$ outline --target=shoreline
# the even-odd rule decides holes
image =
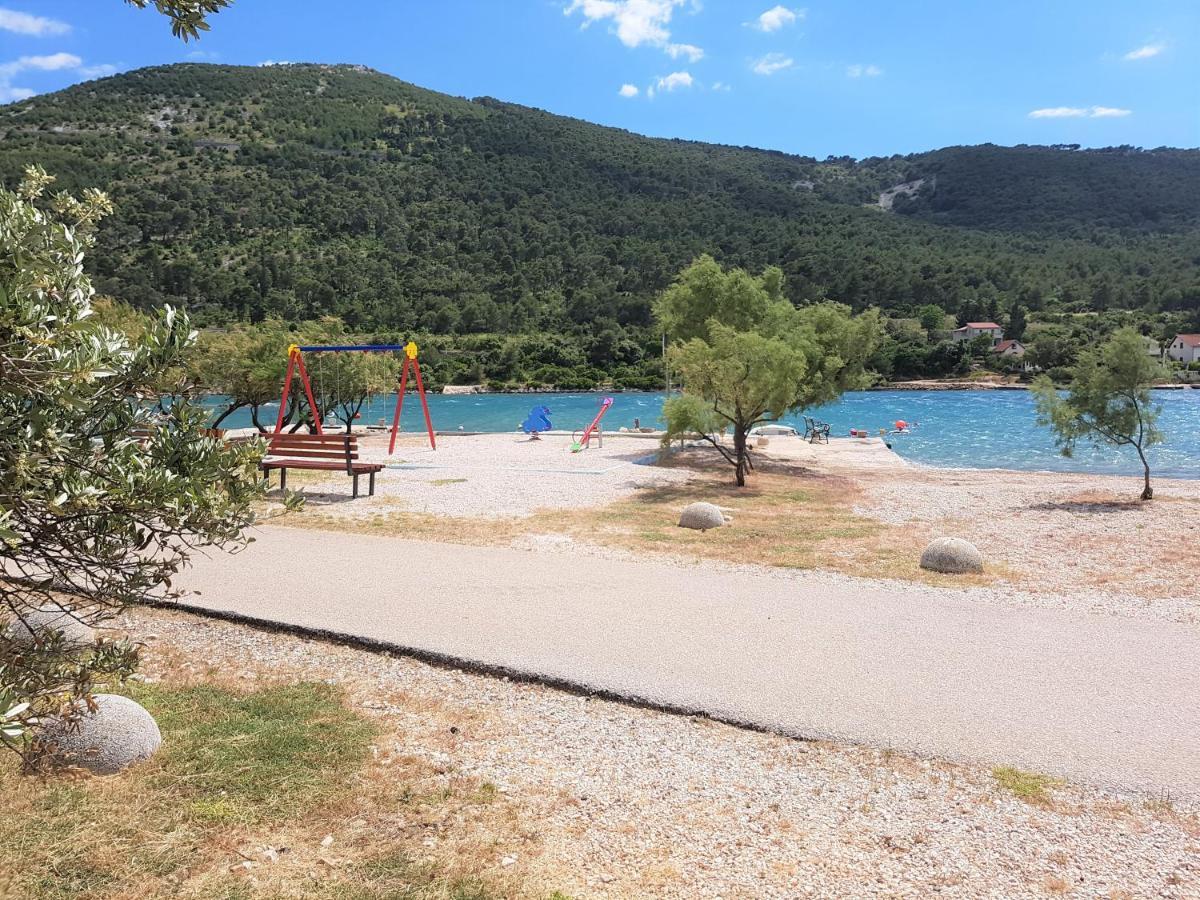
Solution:
[[[893,445],[883,441],[887,454],[895,459],[895,469],[911,468],[936,473],[985,473],[1010,475],[1016,477],[1029,476],[1084,477],[1119,479],[1140,478],[1142,473],[1132,470],[1128,473],[1101,472],[1084,469],[1052,469],[1038,468],[1020,469],[992,466],[943,466],[910,458],[896,451]],[[525,436],[521,431],[482,431],[434,430],[437,438],[483,438],[495,436]],[[604,430],[601,436],[605,440],[626,438],[641,441],[661,441],[664,432]],[[1200,474],[1179,474],[1151,471],[1152,480],[1162,479],[1183,482],[1200,481]],[[834,435],[831,442],[859,446],[880,442],[878,436],[865,439]],[[251,428],[226,429],[226,438],[268,437]],[[375,426],[355,426],[354,434],[363,436],[387,433]],[[544,437],[570,438],[574,432],[556,429],[542,433]],[[775,455],[784,444],[770,443],[762,450],[768,455]],[[400,432],[401,436],[421,436],[411,432]]]
[[[992,382],[984,381],[916,379],[912,380],[887,382],[860,389],[866,392],[897,391],[1027,391],[1031,389],[1031,384],[1019,382]],[[430,392],[445,396],[555,394],[563,395],[598,394],[663,394],[667,392],[661,389],[598,387],[579,389],[569,389],[550,387],[506,389],[491,388],[485,385],[445,385],[441,390]],[[1176,383],[1163,383],[1151,386],[1151,390],[1166,390],[1177,391],[1200,389],[1200,385]],[[678,395],[678,391],[671,391],[671,395]]]

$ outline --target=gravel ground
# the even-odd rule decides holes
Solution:
[[[528,516],[538,509],[601,506],[630,495],[641,487],[684,482],[692,476],[688,472],[638,464],[658,453],[658,440],[605,434],[603,448],[593,447],[580,453],[570,453],[571,435],[551,433],[534,442],[519,433],[440,436],[436,452],[423,439],[410,435],[403,437],[394,456],[387,456],[387,435],[375,433],[360,437],[361,459],[402,466],[385,470],[377,476],[376,495],[349,502],[350,480],[341,474],[329,477],[307,471],[300,479],[289,478],[289,486],[302,484],[310,504],[333,516],[361,517],[383,512],[401,510],[457,517],[503,518]]]
[[[1027,803],[1003,790],[988,771],[876,750],[802,742],[452,670],[350,648],[162,611],[137,610],[124,614],[116,625],[147,642],[143,672],[150,679],[216,672],[250,683],[316,677],[343,684],[354,702],[384,723],[377,754],[426,756],[447,779],[474,778],[493,783],[525,824],[496,853],[495,868],[524,877],[535,892],[556,889],[575,897],[1036,897],[1050,895],[1107,898],[1200,896],[1200,808],[1060,785],[1045,803]],[[433,854],[452,832],[425,841]]]
[[[1140,484],[1136,479],[1056,473],[1017,473],[999,470],[942,470],[913,466],[902,471],[859,472],[855,477],[867,496],[856,508],[857,513],[929,534],[951,534],[973,541],[990,561],[1011,569],[1019,586],[1058,595],[1078,597],[1098,608],[1161,616],[1181,621],[1200,621],[1200,592],[1195,575],[1200,556],[1196,541],[1200,509],[1200,481],[1158,479],[1152,503],[1137,502]]]

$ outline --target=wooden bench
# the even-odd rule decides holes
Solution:
[[[358,444],[356,436],[344,433],[332,434],[279,434],[270,435],[267,455],[260,464],[269,485],[271,470],[278,469],[281,473],[280,488],[285,489],[288,468],[322,471],[343,471],[353,478],[353,498],[359,497],[359,476],[366,473],[369,477],[369,495],[374,495],[375,474],[385,467],[382,463],[358,462]]]

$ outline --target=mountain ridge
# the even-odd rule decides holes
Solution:
[[[352,327],[467,334],[500,332],[558,334],[595,364],[640,363],[657,357],[649,303],[680,269],[701,252],[752,270],[780,265],[793,303],[832,297],[859,309],[875,304],[900,319],[931,303],[961,319],[1006,318],[1018,310],[1073,313],[1130,310],[1136,316],[1194,318],[1200,305],[1200,150],[976,145],[887,157],[816,159],[784,152],[645,136],[487,97],[454,98],[354,64],[252,67],[185,63],[135,70],[0,107],[0,179],[12,185],[24,164],[38,160],[69,190],[95,185],[111,192],[118,210],[102,227],[92,269],[99,289],[144,308],[168,302],[191,308],[204,323],[340,315]],[[896,198],[892,212],[869,208],[887,188],[921,178],[937,187]]]

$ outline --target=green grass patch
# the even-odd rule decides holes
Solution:
[[[992,774],[999,786],[1020,799],[1030,803],[1045,804],[1051,800],[1051,790],[1062,785],[1063,781],[1042,774],[1024,771],[1011,766],[995,767]]]
[[[183,799],[194,816],[205,822],[249,824],[293,815],[305,808],[323,804],[344,791],[346,780],[362,766],[374,730],[369,722],[344,708],[339,693],[325,684],[303,683],[273,688],[239,697],[215,686],[200,686],[177,690],[145,686],[134,694],[155,716],[164,732],[172,735],[163,745],[161,768],[149,778],[154,785]]]
[[[435,486],[444,486],[459,483],[464,483],[468,480],[465,478],[445,478],[441,479],[436,479],[429,482],[431,484]]]
[[[279,821],[317,812],[345,790],[364,764],[375,729],[369,721],[344,707],[339,693],[328,685],[301,683],[243,695],[211,686],[182,687],[140,686],[132,694],[157,717],[164,743],[154,758],[128,772],[106,778],[33,777],[20,775],[15,759],[0,769],[0,785],[6,798],[5,816],[0,817],[0,840],[13,896],[54,899],[126,895],[132,884],[155,884],[163,891],[145,890],[146,896],[166,896],[168,886],[157,881],[203,861],[205,843],[229,834],[231,827]]]

